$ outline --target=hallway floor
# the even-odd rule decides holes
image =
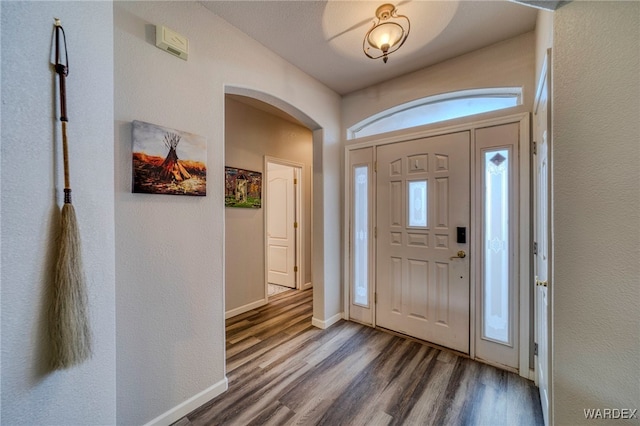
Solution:
[[[268,305],[227,320],[227,363],[228,391],[189,414],[175,424],[180,426],[199,425],[379,425],[394,424],[417,425],[539,425],[543,423],[537,389],[533,383],[513,374],[419,342],[347,321],[341,321],[325,330],[311,326],[312,306],[312,290],[287,292],[274,296]]]

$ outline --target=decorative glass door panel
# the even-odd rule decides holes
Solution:
[[[484,247],[483,270],[483,337],[510,345],[510,314],[509,310],[510,276],[509,254],[511,249],[509,242],[510,231],[509,208],[510,155],[507,149],[485,151],[483,160],[484,176],[484,189],[483,200],[484,210],[483,231],[482,235]]]
[[[363,148],[349,151],[349,170],[348,174],[349,188],[349,256],[349,319],[370,325],[374,325],[373,292],[373,270],[374,266],[373,251],[373,156],[373,148]]]
[[[369,275],[368,271],[369,253],[369,214],[368,209],[369,203],[368,199],[369,177],[369,165],[361,165],[353,168],[354,196],[354,204],[353,208],[354,216],[353,226],[354,230],[353,234],[354,256],[354,292],[353,303],[365,307],[369,307],[369,299],[368,295],[369,285]]]
[[[519,367],[519,282],[517,278],[519,273],[518,252],[519,247],[518,222],[518,184],[520,123],[510,123],[501,125],[477,129],[475,133],[476,149],[475,157],[476,165],[476,197],[475,222],[479,231],[476,247],[478,266],[476,289],[476,312],[475,357],[513,369]]]
[[[427,180],[419,180],[417,181],[408,181],[408,192],[407,196],[409,204],[408,207],[408,227],[418,227],[427,228]]]

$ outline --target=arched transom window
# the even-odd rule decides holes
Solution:
[[[347,137],[351,139],[380,134],[397,130],[401,130],[448,120],[519,106],[522,102],[522,87],[508,87],[506,88],[490,88],[466,90],[431,96],[399,105],[376,114],[358,123],[350,128]]]

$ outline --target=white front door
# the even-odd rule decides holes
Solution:
[[[294,188],[295,168],[275,163],[268,163],[267,178],[267,198],[266,202],[267,214],[267,267],[268,275],[267,279],[269,283],[295,288],[296,284],[295,279],[295,245],[296,241],[295,194]]]
[[[469,281],[470,165],[470,132],[461,132],[381,146],[377,149],[377,212],[376,322],[379,326],[469,354]],[[462,234],[464,230],[466,234],[464,243]]]
[[[548,81],[547,66],[545,66],[541,78],[541,84],[537,99],[535,114],[535,139],[537,146],[535,165],[535,195],[534,206],[535,212],[534,231],[537,250],[535,261],[536,286],[535,291],[535,340],[537,344],[536,371],[536,379],[539,389],[541,403],[545,425],[549,425],[549,329],[550,325],[549,316],[549,264],[550,230],[549,223],[550,213],[549,206],[550,202],[549,179],[550,174],[549,161],[549,129]]]

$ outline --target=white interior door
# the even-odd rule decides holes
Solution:
[[[536,371],[536,379],[539,389],[541,403],[545,425],[549,425],[549,353],[549,329],[550,325],[549,316],[549,266],[550,228],[549,223],[550,213],[549,206],[550,202],[549,133],[548,76],[545,65],[541,79],[541,85],[538,93],[535,114],[535,128],[537,151],[535,158],[535,216],[534,229],[537,252],[535,256],[535,271],[536,277],[535,300],[535,339],[537,344]]]
[[[288,166],[272,163],[268,163],[267,176],[267,198],[266,202],[267,212],[267,279],[269,283],[295,288],[296,284],[295,263],[296,242],[295,193],[294,188],[295,168]]]
[[[470,173],[470,132],[461,132],[381,146],[377,149],[377,212],[376,325],[466,353],[469,353],[469,273]],[[457,227],[466,229],[466,242],[458,242]]]

